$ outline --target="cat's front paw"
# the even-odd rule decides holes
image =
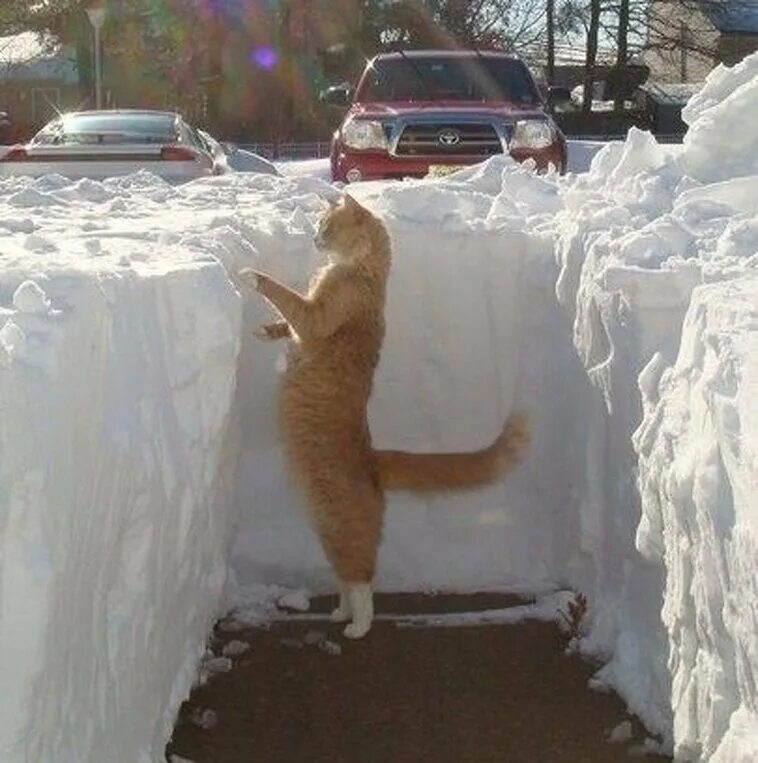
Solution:
[[[252,268],[245,268],[237,272],[238,277],[245,285],[250,287],[261,293],[265,291],[267,286],[270,282],[270,278],[263,273]]]
[[[285,335],[275,327],[270,325],[263,325],[253,331],[253,335],[257,338],[264,341],[273,341],[284,337]]]

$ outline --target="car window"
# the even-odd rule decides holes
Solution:
[[[176,128],[174,115],[152,114],[72,114],[58,118],[44,128],[33,138],[32,142],[38,144],[72,143],[95,144],[118,143],[164,143],[176,140]]]
[[[422,101],[445,100],[474,101],[510,101],[527,104],[539,103],[539,97],[531,77],[525,65],[520,61],[506,58],[476,57],[455,58],[410,56],[405,58],[380,59],[368,68],[356,99],[367,101],[392,101],[403,100]]]
[[[202,130],[196,130],[196,132],[203,144],[210,153],[214,153],[218,150],[221,150],[221,145],[207,133]]]
[[[193,127],[185,123],[188,135],[193,145],[201,149],[210,153],[213,153],[212,149],[201,133]]]
[[[62,128],[61,121],[57,119],[47,125],[32,138],[32,143],[49,144],[59,142]]]

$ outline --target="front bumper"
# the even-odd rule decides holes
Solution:
[[[419,157],[404,157],[394,156],[385,152],[351,151],[338,144],[332,154],[331,160],[332,176],[333,181],[348,182],[353,179],[358,180],[398,179],[406,177],[424,177],[432,165],[468,166],[482,162],[491,157],[475,156],[459,156],[439,155]],[[539,171],[546,171],[551,163],[562,174],[565,170],[566,158],[565,149],[561,143],[557,142],[543,149],[515,149],[509,153],[519,163],[533,158]],[[360,177],[355,177],[355,171],[360,172]]]

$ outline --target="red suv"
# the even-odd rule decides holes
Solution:
[[[525,64],[515,56],[499,52],[414,50],[379,54],[368,64],[354,93],[346,86],[331,87],[321,98],[332,105],[350,106],[340,127],[334,134],[331,150],[331,172],[334,180],[343,182],[425,175],[431,165],[467,165],[480,162],[493,155],[507,153],[518,161],[534,158],[538,168],[545,170],[551,164],[564,173],[566,165],[566,140],[549,113],[541,92]]]

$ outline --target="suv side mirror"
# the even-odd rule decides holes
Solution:
[[[225,154],[230,156],[235,154],[238,150],[238,146],[234,143],[230,142],[223,142],[220,144],[222,149]]]
[[[328,105],[338,107],[345,107],[350,105],[353,93],[351,88],[345,85],[335,85],[324,90],[320,93],[319,100]]]

